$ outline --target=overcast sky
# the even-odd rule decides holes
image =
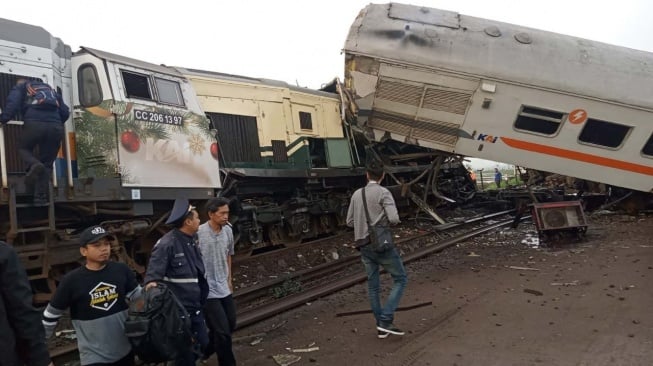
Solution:
[[[41,26],[76,50],[82,45],[154,63],[188,67],[241,75],[274,79],[317,89],[335,77],[342,77],[344,67],[341,52],[350,26],[358,13],[370,1],[358,0],[230,0],[187,0],[183,1],[111,0],[107,1],[77,0],[44,1],[40,0],[6,0],[0,7],[0,17]],[[653,52],[653,2],[645,0],[602,1],[598,0],[496,0],[414,0],[407,3],[455,11],[463,14],[527,26]]]

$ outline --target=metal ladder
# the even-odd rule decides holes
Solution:
[[[11,245],[20,237],[21,245],[13,246],[27,269],[40,268],[39,272],[34,272],[28,271],[28,276],[30,280],[41,279],[48,279],[49,271],[48,251],[52,233],[55,229],[55,210],[53,190],[50,183],[48,204],[36,206],[31,203],[17,203],[17,190],[15,184],[9,185],[9,214],[10,228],[7,234],[7,240]],[[47,224],[43,226],[43,222],[39,222],[36,226],[30,226],[26,227],[21,224],[21,214],[40,209],[47,209]],[[28,243],[28,234],[31,240]]]

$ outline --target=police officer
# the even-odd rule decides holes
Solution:
[[[164,235],[155,245],[152,252],[144,281],[146,290],[156,285],[157,282],[163,282],[169,287],[191,315],[191,326],[195,341],[194,349],[190,349],[183,353],[181,357],[176,360],[176,365],[182,366],[194,365],[199,356],[208,343],[208,336],[203,315],[201,311],[208,294],[208,286],[205,276],[205,270],[198,244],[197,233],[200,223],[199,215],[187,199],[176,199],[173,208],[166,223],[171,225],[175,228]]]

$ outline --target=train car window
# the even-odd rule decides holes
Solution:
[[[312,117],[310,113],[300,111],[299,113],[300,123],[300,128],[304,130],[312,130]]]
[[[578,140],[583,143],[592,144],[610,148],[616,148],[620,146],[631,129],[632,127],[595,119],[588,118],[579,136]]]
[[[78,70],[78,84],[80,104],[85,107],[89,107],[98,105],[103,101],[103,97],[98,75],[95,66],[91,64],[82,64]]]
[[[130,98],[137,98],[153,100],[150,86],[146,75],[134,73],[129,71],[121,70],[121,72],[125,88],[126,96]]]
[[[170,104],[180,106],[184,106],[183,96],[182,95],[180,86],[177,82],[156,77],[154,79],[158,95],[158,98],[161,103]]]
[[[645,155],[652,156],[653,158],[653,133],[649,138],[644,147],[641,152]]]
[[[558,131],[562,123],[565,113],[527,106],[522,106],[514,125],[515,129],[525,131],[546,135],[553,135]]]

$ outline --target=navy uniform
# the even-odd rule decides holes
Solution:
[[[56,92],[56,105],[42,105],[29,103],[28,86],[35,82],[28,82],[21,77],[7,97],[5,109],[0,114],[0,122],[4,124],[15,117],[18,113],[22,113],[23,124],[18,153],[28,166],[28,170],[25,179],[27,186],[34,186],[34,204],[46,204],[48,200],[49,181],[52,174],[52,167],[64,136],[64,124],[69,117],[69,107],[64,103],[60,94]],[[39,157],[34,156],[33,151],[37,145],[39,149]]]
[[[190,235],[175,227],[158,240],[153,249],[149,262],[144,282],[163,282],[169,287],[191,315],[191,325],[195,340],[195,350],[190,350],[186,356],[177,360],[177,365],[193,365],[198,356],[209,342],[204,318],[201,310],[206,300],[209,288],[205,276],[205,270],[199,247],[196,233]],[[179,224],[195,208],[189,204],[188,199],[177,199],[166,224]]]

